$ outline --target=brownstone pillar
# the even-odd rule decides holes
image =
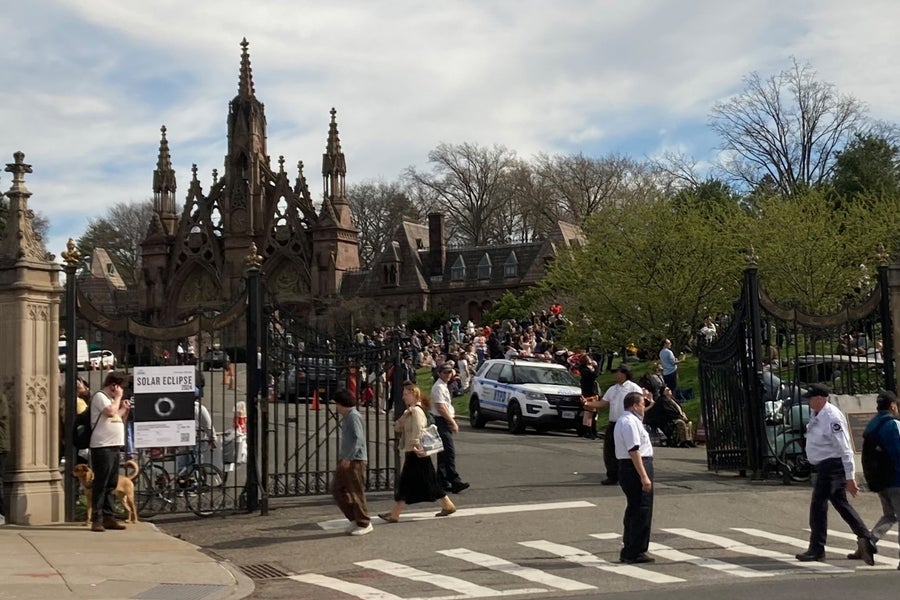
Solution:
[[[31,172],[31,166],[24,163],[24,154],[16,151],[13,162],[4,169],[13,175],[12,186],[6,194],[9,200],[8,221],[0,245],[0,339],[8,350],[0,362],[0,401],[8,402],[11,438],[4,482],[4,498],[7,524],[32,525],[60,522],[64,519],[63,493],[58,465],[59,439],[58,355],[60,286],[59,281],[60,268],[43,248],[32,226],[33,213],[28,209],[27,202],[31,194],[25,186],[24,175]]]

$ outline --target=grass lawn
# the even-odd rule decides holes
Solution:
[[[417,384],[424,396],[429,397],[434,383],[431,368],[421,368],[417,370]],[[469,391],[461,396],[456,397],[452,399],[455,413],[458,416],[468,416],[468,408],[470,393]]]
[[[679,388],[682,390],[693,389],[694,398],[683,405],[685,412],[696,427],[699,422],[700,410],[698,367],[698,361],[696,357],[689,354],[679,366]],[[420,368],[417,372],[417,384],[424,395],[429,395],[434,382],[430,368]],[[456,415],[461,416],[468,416],[469,392],[461,396],[453,398],[453,403]],[[643,374],[653,367],[653,360],[644,362],[630,363],[634,380],[639,379]],[[615,383],[612,373],[604,373],[599,378],[600,386],[604,391]],[[598,415],[598,429],[602,430],[608,422],[608,410],[601,410]],[[615,367],[619,363],[614,363]]]

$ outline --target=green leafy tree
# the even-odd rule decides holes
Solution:
[[[521,321],[530,318],[531,314],[537,307],[542,293],[538,288],[531,288],[522,293],[513,293],[507,290],[500,299],[495,302],[490,310],[486,312],[483,318],[483,323],[490,323],[496,320],[512,319],[516,321]]]
[[[808,190],[792,197],[789,201],[773,196],[760,201],[758,215],[749,221],[747,228],[742,234],[748,245],[752,243],[758,256],[762,285],[773,298],[785,302],[795,302],[807,309],[824,314],[834,313],[857,294],[868,292],[877,266],[876,258],[881,244],[896,251],[897,247],[892,242],[900,225],[900,198],[867,195],[836,207],[826,190]]]
[[[702,209],[690,204],[680,206],[661,196],[651,200],[631,203],[624,207],[606,206],[584,222],[586,244],[558,255],[541,284],[543,290],[565,299],[565,313],[574,325],[571,330],[585,329],[580,323],[590,323],[593,338],[600,337],[599,346],[618,349],[634,341],[639,347],[656,349],[662,338],[670,337],[678,348],[687,343],[705,314],[727,308],[738,293],[743,260],[741,253],[743,241],[739,235],[747,218],[736,206],[703,205]]]
[[[900,148],[885,137],[871,133],[867,134],[857,134],[842,151],[837,152],[832,183],[835,192],[841,197],[849,200],[866,193],[887,196],[900,196]]]

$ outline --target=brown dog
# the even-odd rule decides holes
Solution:
[[[133,523],[138,523],[138,518],[134,495],[134,485],[133,481],[139,473],[139,465],[133,460],[126,460],[122,466],[126,469],[126,477],[119,475],[114,493],[117,501],[121,503],[128,514],[127,520]],[[86,525],[90,524],[92,519],[92,486],[94,474],[91,468],[85,464],[77,464],[73,470],[73,476],[78,479],[85,493],[87,506],[86,513]],[[128,468],[133,470],[132,475],[127,475]]]

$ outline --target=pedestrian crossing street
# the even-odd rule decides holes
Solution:
[[[875,566],[869,568],[861,561],[846,560],[846,554],[856,550],[856,537],[846,532],[829,530],[826,562],[798,562],[793,555],[807,548],[806,531],[793,536],[752,528],[733,527],[722,533],[709,533],[687,528],[666,528],[654,531],[649,552],[657,561],[646,566],[617,563],[621,535],[611,532],[588,534],[576,544],[563,544],[548,540],[510,541],[504,557],[466,548],[451,548],[435,551],[436,556],[422,555],[412,562],[402,563],[381,558],[356,562],[353,568],[340,571],[339,576],[314,573],[291,575],[289,579],[304,585],[309,598],[356,598],[362,600],[456,600],[517,596],[537,598],[561,592],[588,592],[600,594],[683,584],[721,583],[731,578],[736,582],[804,575],[842,575],[859,571],[896,569],[898,564],[897,534],[892,531],[879,543]],[[323,590],[334,592],[326,597]]]

